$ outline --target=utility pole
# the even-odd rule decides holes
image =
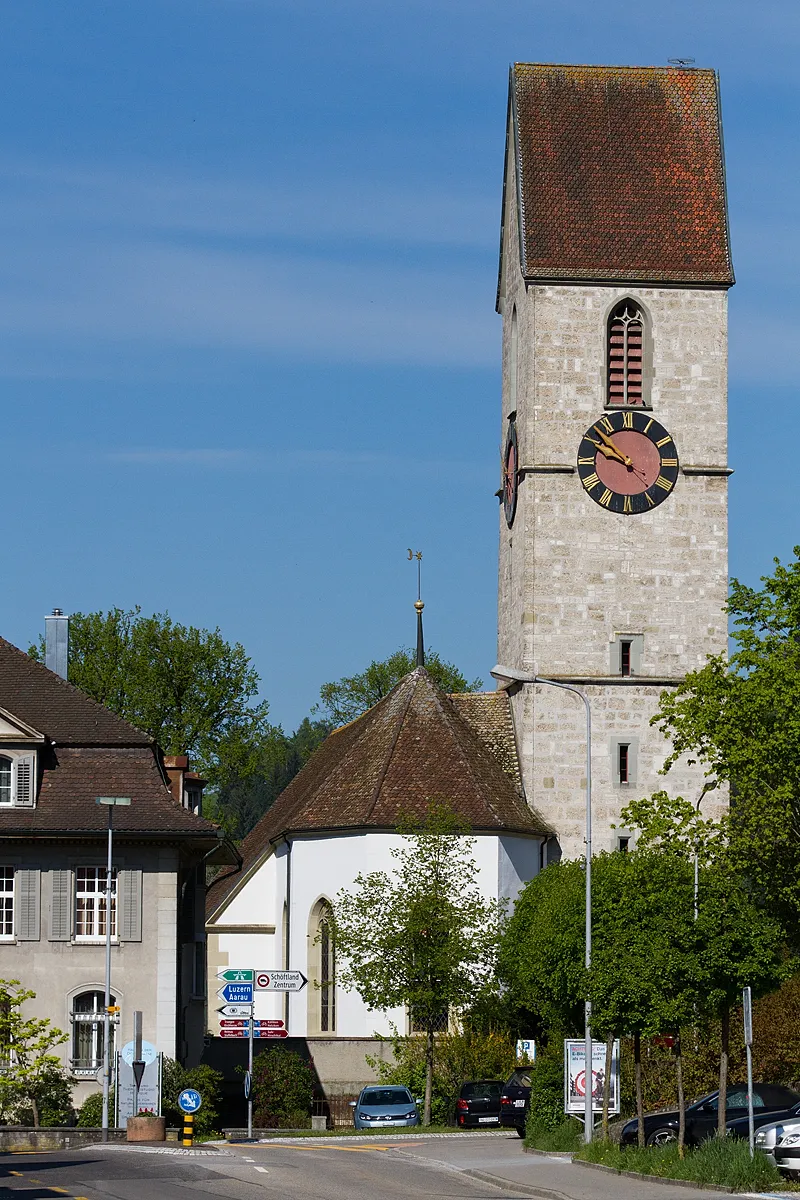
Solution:
[[[103,1069],[102,1118],[103,1142],[108,1142],[109,1138],[110,1051],[111,1012],[111,947],[112,901],[115,891],[113,877],[113,812],[115,806],[129,806],[131,802],[130,798],[116,797],[96,797],[96,804],[108,807],[107,846],[107,866],[105,900],[105,968]]]

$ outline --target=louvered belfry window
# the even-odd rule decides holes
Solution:
[[[616,307],[609,320],[608,339],[608,404],[615,406],[643,406],[645,402],[643,385],[644,341],[645,332],[643,314],[631,300],[625,300]]]

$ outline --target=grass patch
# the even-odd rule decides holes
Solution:
[[[556,1152],[574,1152],[582,1145],[583,1128],[579,1121],[569,1118],[552,1129],[529,1120],[525,1141],[525,1145],[538,1150]]]
[[[576,1159],[599,1163],[623,1171],[633,1171],[647,1175],[693,1181],[701,1185],[716,1184],[742,1191],[766,1191],[782,1184],[782,1178],[771,1157],[757,1150],[751,1160],[747,1143],[740,1139],[722,1139],[712,1138],[695,1147],[687,1147],[684,1160],[679,1158],[677,1145],[650,1148],[624,1147],[601,1141],[579,1146],[575,1154]]]

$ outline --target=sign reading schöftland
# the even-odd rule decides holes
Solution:
[[[565,1112],[579,1114],[585,1113],[586,1065],[585,1040],[565,1039],[564,1046]],[[606,1043],[592,1041],[592,1058],[591,1081],[593,1112],[602,1112],[605,1073]],[[619,1040],[613,1043],[609,1112],[615,1114],[620,1113],[619,1064]]]

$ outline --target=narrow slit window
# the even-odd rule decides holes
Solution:
[[[645,406],[643,379],[645,326],[642,312],[632,301],[626,300],[616,307],[610,318],[608,329],[608,364],[607,403],[612,406]]]
[[[620,640],[620,673],[623,677],[627,677],[631,675],[631,641],[627,640]]]
[[[620,744],[618,747],[618,775],[620,784],[627,784],[629,781],[629,750],[630,748],[628,744]]]
[[[618,850],[622,853],[626,853],[629,851],[630,841],[630,836],[620,836],[618,839]]]

